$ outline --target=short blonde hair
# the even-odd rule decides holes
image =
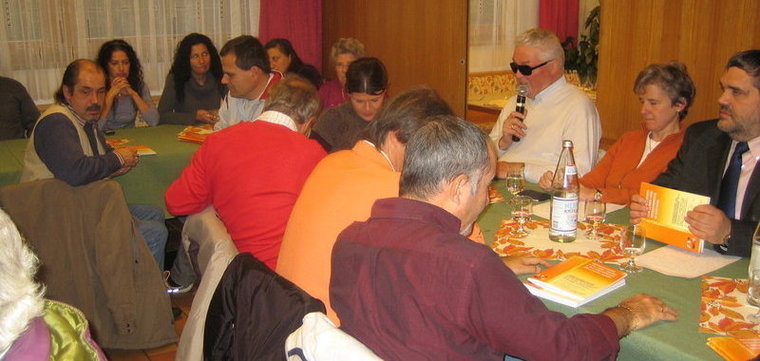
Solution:
[[[38,265],[38,258],[26,245],[22,239],[16,227],[8,215],[0,208],[0,286],[0,338],[0,359],[4,356],[15,341],[27,328],[33,318],[42,315],[44,306],[44,288],[33,281]]]
[[[564,51],[559,39],[556,34],[548,30],[540,28],[533,28],[522,33],[517,36],[515,44],[517,46],[526,46],[540,49],[542,55],[541,57],[542,61],[547,61],[551,59],[557,59],[564,69]]]
[[[345,54],[352,54],[355,58],[359,58],[364,57],[365,53],[365,48],[363,43],[358,40],[354,38],[341,38],[331,47],[331,59],[334,63],[338,55]]]

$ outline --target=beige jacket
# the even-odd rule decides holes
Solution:
[[[60,180],[47,179],[3,187],[0,191],[0,204],[8,213],[40,259],[41,265],[37,278],[47,286],[47,298],[67,303],[79,308],[90,322],[96,342],[104,348],[141,349],[157,347],[177,341],[170,303],[158,268],[144,240],[131,217],[120,185],[114,181],[97,181],[84,186],[73,187]]]

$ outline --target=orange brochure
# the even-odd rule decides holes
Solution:
[[[158,153],[148,146],[144,145],[126,145],[132,140],[128,139],[106,138],[106,143],[112,147],[116,149],[121,148],[128,148],[136,150],[138,156],[155,155]]]
[[[549,268],[529,278],[525,285],[531,293],[539,297],[547,299],[572,307],[577,307],[595,299],[625,285],[626,272],[610,267],[592,259],[580,256],[574,256]]]
[[[648,183],[642,183],[640,190],[640,195],[645,198],[650,210],[649,216],[643,219],[641,223],[648,238],[698,253],[703,253],[704,240],[698,238],[688,230],[688,226],[685,221],[686,213],[699,205],[711,203],[709,197],[659,186]]]
[[[208,124],[196,126],[188,126],[183,129],[178,135],[178,139],[181,141],[190,142],[200,144],[211,134],[214,132],[212,125]]]
[[[154,155],[158,154],[153,149],[145,145],[124,145],[116,147],[119,148],[127,148],[134,149],[137,153],[138,156],[143,156]]]
[[[707,343],[707,345],[726,360],[731,361],[737,361],[756,360],[756,357],[760,356],[760,338],[736,337],[709,337]]]

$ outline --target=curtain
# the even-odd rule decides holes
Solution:
[[[160,95],[167,74],[171,65],[176,44],[187,34],[193,32],[203,33],[213,40],[219,50],[227,40],[242,34],[257,35],[259,26],[259,0],[23,0],[0,0],[0,74],[16,79],[24,85],[38,104],[52,103],[52,95],[59,85],[66,65],[76,58],[95,58],[101,43],[116,38],[122,38],[134,47],[143,67],[144,78],[153,95]]]
[[[261,1],[260,23],[259,32],[263,43],[274,38],[284,38],[289,40],[303,62],[315,66],[321,73],[322,61],[322,0],[304,0],[272,1]]]
[[[470,0],[469,5],[469,30],[468,73],[508,70],[512,55],[516,36],[524,31],[538,26],[539,0]]]
[[[577,40],[579,27],[579,0],[540,0],[539,13],[539,26],[555,32],[562,43],[569,35]]]

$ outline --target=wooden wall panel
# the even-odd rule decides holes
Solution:
[[[760,0],[739,0],[725,1],[703,0],[602,0],[601,26],[597,104],[602,120],[604,138],[617,138],[622,132],[640,128],[639,100],[632,90],[634,78],[648,64],[678,60],[685,63],[697,87],[697,96],[685,121],[687,124],[717,117],[717,99],[720,93],[718,82],[728,58],[738,51],[760,47]]]
[[[417,85],[426,84],[437,90],[460,117],[465,115],[467,36],[467,1],[455,0],[323,0],[323,48],[325,76],[334,77],[329,55],[331,46],[340,37],[354,37],[362,41],[367,49],[367,55],[377,57],[383,61],[389,72],[391,96]]]

